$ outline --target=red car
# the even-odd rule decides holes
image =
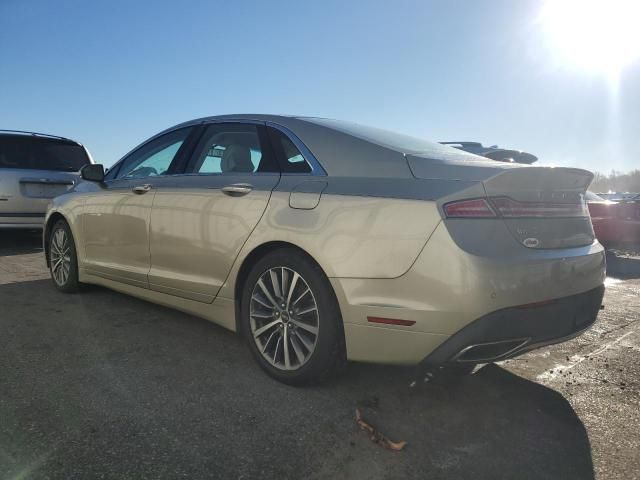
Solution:
[[[586,197],[595,233],[601,244],[608,246],[626,244],[640,245],[640,195],[627,199],[619,201],[615,201],[607,200],[591,192],[587,192]]]

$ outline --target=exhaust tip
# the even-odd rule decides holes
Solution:
[[[453,360],[457,362],[465,362],[484,363],[496,361],[503,359],[514,353],[523,347],[529,342],[529,338],[523,339],[514,339],[492,342],[469,345],[459,351]]]

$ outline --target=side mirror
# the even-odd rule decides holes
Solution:
[[[85,180],[95,182],[104,182],[105,173],[103,165],[99,164],[88,164],[81,168],[80,173],[82,179]]]

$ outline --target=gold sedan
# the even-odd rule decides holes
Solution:
[[[328,119],[259,115],[234,115],[193,120],[170,128],[138,146],[105,173],[102,165],[89,165],[82,170],[83,182],[50,203],[44,234],[46,256],[56,288],[72,293],[83,283],[97,284],[208,319],[243,335],[261,368],[277,379],[294,385],[319,380],[348,360],[396,364],[465,367],[508,358],[531,349],[576,336],[595,322],[604,290],[605,256],[595,238],[583,196],[593,176],[581,169],[524,166],[492,161],[438,144],[369,127]]]

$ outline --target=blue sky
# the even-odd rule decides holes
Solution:
[[[142,140],[169,126],[195,117],[228,113],[281,113],[323,116],[355,121],[435,140],[474,140],[527,150],[539,156],[541,163],[582,167],[603,172],[640,168],[640,65],[636,62],[622,71],[616,86],[604,75],[567,67],[558,61],[537,20],[541,7],[540,1],[511,0],[461,1],[232,1],[60,1],[0,0],[0,128],[35,130],[68,136],[84,143],[98,162],[110,165]]]

